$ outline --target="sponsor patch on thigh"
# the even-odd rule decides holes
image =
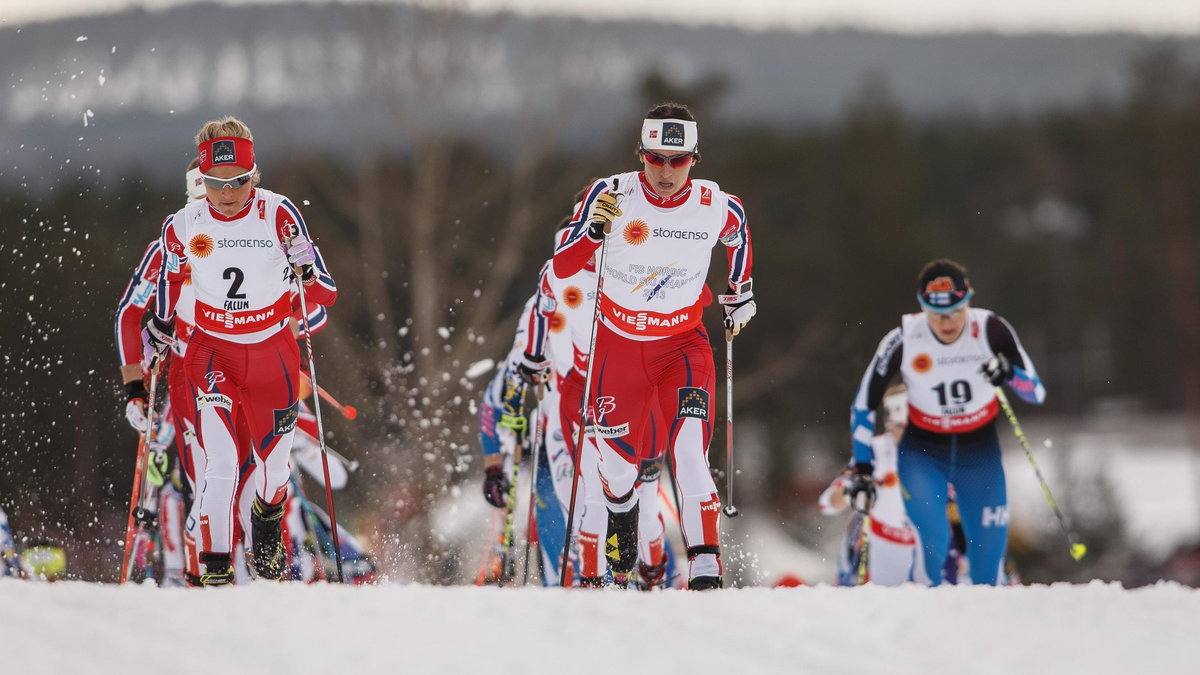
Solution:
[[[678,398],[679,404],[677,417],[682,418],[687,417],[707,420],[709,416],[709,394],[704,388],[690,387],[679,387],[678,392]]]
[[[645,483],[654,481],[659,479],[660,475],[664,456],[660,454],[657,458],[643,459],[640,462],[638,481]]]
[[[277,409],[273,410],[274,420],[274,435],[282,435],[292,431],[296,426],[298,418],[298,401],[285,409]]]
[[[218,393],[206,393],[196,396],[196,405],[198,410],[213,407],[223,408],[227,411],[231,411],[232,407],[232,399],[228,396]]]

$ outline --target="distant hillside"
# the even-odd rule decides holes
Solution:
[[[1132,34],[1006,36],[991,34],[913,36],[847,31],[751,33],[729,28],[693,28],[640,22],[594,23],[575,19],[436,15],[407,6],[303,5],[238,7],[192,5],[163,12],[138,11],[0,30],[0,182],[44,182],[44,172],[76,167],[105,172],[178,170],[190,154],[190,137],[202,120],[227,112],[239,115],[261,130],[268,151],[330,153],[338,157],[404,146],[407,138],[426,133],[449,133],[477,139],[503,151],[543,139],[574,150],[595,148],[642,111],[634,88],[643,74],[657,68],[681,84],[718,72],[732,82],[717,112],[723,121],[779,125],[820,124],[835,119],[868,75],[881,76],[906,112],[918,118],[965,112],[989,117],[1122,97],[1129,59],[1152,41]],[[1177,41],[1185,60],[1200,61],[1200,37]]]

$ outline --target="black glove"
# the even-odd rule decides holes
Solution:
[[[872,507],[876,496],[873,462],[860,462],[855,464],[853,472],[850,474],[848,483],[846,487],[846,493],[852,507],[861,513],[867,513]]]
[[[548,382],[550,365],[544,357],[532,357],[527,354],[522,354],[522,360],[518,363],[517,368],[518,374],[527,385],[535,386],[540,383],[544,384]]]
[[[994,386],[1000,386],[1013,376],[1013,368],[1007,357],[1003,353],[998,353],[981,367],[981,371],[987,380]]]
[[[159,320],[156,316],[152,315],[142,331],[143,354],[143,362],[145,366],[149,367],[154,363],[162,360],[169,348],[174,345],[175,341],[173,334],[174,318],[165,323]]]
[[[485,500],[491,505],[497,508],[504,508],[507,503],[507,499],[510,486],[510,482],[501,465],[489,467],[485,470],[485,478],[482,488]]]
[[[596,197],[593,206],[592,215],[589,224],[588,236],[595,240],[602,241],[606,235],[612,228],[613,220],[623,213],[617,205],[617,196],[610,192],[603,192]]]
[[[143,381],[141,378],[124,384],[127,396],[126,415],[128,421],[135,431],[144,432],[147,422],[145,413],[148,402],[149,394]]]

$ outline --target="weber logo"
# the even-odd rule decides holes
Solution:
[[[624,436],[628,434],[629,426],[628,422],[615,427],[608,427],[598,426],[594,427],[596,435],[605,438],[615,438]]]
[[[196,397],[197,409],[203,409],[213,407],[221,408],[227,411],[232,411],[232,399],[226,395],[215,393],[213,394],[203,394]]]

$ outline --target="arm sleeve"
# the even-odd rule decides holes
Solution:
[[[1013,376],[1007,382],[1010,389],[1026,402],[1037,405],[1044,403],[1046,396],[1045,388],[1031,360],[1021,344],[1012,326],[1003,317],[993,314],[988,317],[986,328],[988,343],[994,353],[1003,354],[1013,366]]]
[[[588,225],[596,198],[605,191],[611,189],[611,179],[602,179],[595,182],[585,190],[584,197],[566,228],[566,233],[555,250],[553,258],[553,271],[558,278],[566,278],[575,274],[584,267],[602,242],[592,238],[588,233]]]
[[[903,341],[901,331],[899,327],[889,332],[882,340],[861,382],[851,410],[851,430],[854,462],[872,462],[874,455],[872,444],[875,434],[875,411],[881,403],[885,391],[892,378],[899,372],[903,357]]]
[[[115,322],[116,345],[121,366],[139,363],[142,357],[141,332],[142,320],[145,312],[155,298],[157,287],[157,276],[162,260],[160,242],[156,238],[147,247],[129,282],[122,295],[117,307]]]
[[[729,288],[736,289],[743,283],[751,279],[752,257],[752,249],[751,238],[744,209],[740,199],[733,195],[728,195],[728,209],[725,225],[719,237],[721,242],[726,246],[729,266]]]
[[[327,307],[334,305],[337,295],[337,289],[334,280],[329,272],[319,248],[314,245],[313,249],[315,257],[315,282],[309,285],[303,285],[306,304],[315,304]],[[301,214],[291,201],[284,198],[276,211],[276,234],[281,244],[286,248],[286,243],[293,235],[293,228],[306,239],[313,241]]]
[[[556,308],[556,303],[550,283],[549,276],[552,272],[552,263],[548,260],[542,267],[539,273],[536,294],[532,304],[527,303],[529,317],[521,316],[526,325],[528,338],[525,349],[525,356],[534,360],[540,360],[546,358],[546,349],[549,331],[549,321]]]

